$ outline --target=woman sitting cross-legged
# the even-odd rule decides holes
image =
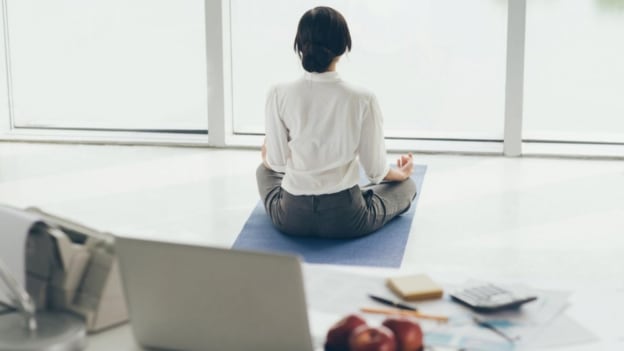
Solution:
[[[376,231],[395,217],[408,210],[416,194],[416,185],[410,177],[413,171],[413,159],[411,154],[399,156],[396,168],[391,168],[387,160],[384,140],[382,115],[376,97],[370,92],[355,87],[342,80],[336,70],[337,61],[351,46],[351,37],[345,20],[340,13],[330,7],[317,7],[306,12],[300,20],[294,44],[295,52],[299,55],[305,72],[303,77],[292,82],[275,86],[269,92],[266,105],[266,138],[262,150],[263,163],[257,169],[258,188],[266,210],[276,228],[289,235],[334,238],[347,238],[363,236]],[[363,188],[358,185],[360,164],[371,183]]]

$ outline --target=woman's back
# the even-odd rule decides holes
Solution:
[[[349,188],[358,183],[359,177],[359,164],[357,159],[362,139],[369,144],[376,143],[374,136],[362,133],[367,123],[381,123],[381,115],[374,112],[376,103],[372,94],[352,86],[341,80],[337,72],[305,73],[304,77],[293,82],[276,86],[269,94],[267,106],[267,130],[271,124],[275,128],[286,128],[288,137],[287,141],[290,157],[286,159],[268,159],[269,164],[281,165],[285,160],[285,177],[282,186],[292,194],[321,194],[332,193]],[[376,161],[379,170],[372,170],[367,155],[362,156],[371,173],[385,174],[385,150],[383,150],[384,159]],[[267,140],[267,146],[281,141]],[[279,135],[266,130],[268,136]]]

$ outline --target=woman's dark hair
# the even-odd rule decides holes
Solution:
[[[299,22],[297,32],[294,43],[294,50],[299,56],[305,71],[321,73],[325,72],[335,57],[340,56],[348,50],[351,51],[351,39],[349,30],[346,22],[343,16],[337,11],[329,7],[316,7],[304,13]]]

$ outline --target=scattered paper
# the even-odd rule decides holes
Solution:
[[[477,349],[485,351],[506,351],[528,349],[536,343],[541,345],[552,344],[571,344],[585,342],[592,339],[591,333],[577,323],[562,315],[568,304],[569,292],[539,290],[523,287],[531,290],[538,295],[538,300],[525,305],[520,310],[480,316],[518,341],[511,343],[489,329],[478,326],[472,319],[474,312],[466,307],[451,301],[449,296],[445,295],[442,299],[422,301],[414,303],[422,313],[449,316],[449,323],[440,323],[428,320],[419,321],[425,333],[425,343],[433,348],[447,349]],[[395,300],[399,299],[386,287],[384,277],[347,272],[324,266],[305,264],[304,273],[313,338],[317,340],[322,339],[331,325],[346,315],[352,313],[360,313],[359,309],[363,307],[381,306],[367,297],[369,293]],[[386,317],[382,315],[365,315],[370,325],[378,325]],[[453,287],[448,284],[442,284],[449,292]]]

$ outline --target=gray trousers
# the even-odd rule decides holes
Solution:
[[[377,230],[397,216],[408,210],[417,192],[416,185],[411,178],[401,182],[383,182],[377,185],[369,185],[361,188],[357,185],[351,188],[333,194],[313,195],[293,195],[282,189],[281,185],[284,174],[268,169],[262,163],[257,169],[256,173],[259,192],[265,208],[274,226],[283,233],[295,236],[334,238],[352,238],[369,234]]]

